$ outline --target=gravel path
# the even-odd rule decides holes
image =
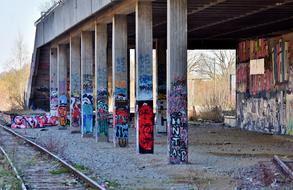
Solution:
[[[130,129],[129,146],[126,148],[113,147],[113,143],[101,142],[96,143],[93,138],[81,138],[79,134],[71,134],[69,130],[58,130],[58,128],[36,129],[26,129],[17,131],[52,150],[68,161],[88,168],[98,177],[97,181],[102,182],[106,184],[113,189],[197,189],[233,189],[241,184],[241,179],[236,175],[246,168],[252,167],[261,161],[268,161],[272,158],[273,154],[285,155],[289,158],[293,158],[293,138],[259,134],[251,132],[247,132],[236,129],[223,128],[222,126],[210,124],[196,126],[190,126],[189,133],[189,156],[190,164],[186,165],[171,165],[167,164],[167,139],[166,135],[155,136],[155,154],[151,155],[140,155],[135,152],[135,129]]]

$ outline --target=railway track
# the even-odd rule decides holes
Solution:
[[[40,146],[28,139],[18,134],[9,128],[8,128],[0,124],[0,146],[1,151],[8,159],[19,180],[23,183],[22,188],[23,190],[27,189],[29,190],[34,189],[43,190],[47,189],[54,190],[70,190],[99,189],[104,190],[105,188],[94,181],[57,156]]]

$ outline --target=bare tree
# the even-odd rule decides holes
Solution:
[[[29,64],[30,62],[28,50],[23,38],[22,35],[19,34],[16,39],[12,51],[11,57],[7,65],[7,72],[3,74],[1,78],[0,79],[0,84],[3,84],[0,89],[1,93],[5,93],[6,97],[7,97],[6,101],[9,101],[9,106],[10,104],[11,109],[24,109],[25,107],[24,95],[26,84],[27,86],[29,71]],[[7,105],[7,102],[3,102],[6,103]]]
[[[198,51],[190,51],[188,54],[188,72],[197,75],[197,76],[211,79],[224,77],[228,77],[230,73],[234,72],[235,61],[236,57],[235,51],[219,50],[212,50],[206,51],[200,50]]]
[[[189,84],[194,86],[190,97],[195,105],[199,105],[211,108],[216,107],[214,106],[225,108],[233,108],[235,104],[232,100],[230,90],[230,75],[235,73],[236,55],[235,51],[231,50],[198,50],[194,51],[188,51],[188,67],[189,77],[192,78],[192,84]]]

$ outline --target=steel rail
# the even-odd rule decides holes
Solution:
[[[14,173],[17,179],[20,181],[22,190],[27,190],[27,189],[22,178],[20,176],[16,168],[8,155],[4,149],[0,146],[0,151],[1,151],[8,162]]]
[[[75,174],[78,178],[87,184],[96,189],[102,190],[106,190],[106,188],[102,186],[87,176],[65,161],[43,147],[30,140],[23,136],[17,133],[11,129],[5,126],[1,125],[0,125],[3,129],[23,140],[27,142],[41,151],[47,154],[53,158],[57,160],[65,167],[71,171],[71,173]]]

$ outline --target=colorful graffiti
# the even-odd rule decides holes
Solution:
[[[67,124],[67,110],[66,106],[59,106],[58,109],[59,122],[60,126],[61,126],[65,127]]]
[[[115,63],[115,74],[114,95],[114,100],[113,105],[114,103],[113,116],[113,122],[114,136],[113,143],[114,141],[114,146],[116,146],[117,142],[120,147],[126,147],[128,143],[128,120],[129,116],[128,112],[129,108],[128,96],[127,81],[127,63],[126,65],[127,59],[124,57],[117,57]]]
[[[20,116],[16,116],[12,119],[11,128],[15,129],[34,128],[41,128],[49,126],[58,126],[58,117],[54,116],[47,114],[49,115],[37,115],[33,116],[28,115]]]
[[[60,126],[65,127],[67,123],[67,99],[66,95],[61,95],[59,98],[59,103],[58,112],[59,122]]]
[[[109,127],[108,120],[108,101],[107,97],[108,93],[107,89],[101,89],[103,90],[98,90],[97,95],[97,116],[96,120],[97,126],[97,139],[98,137],[98,136],[103,135],[107,137],[108,139],[108,131]]]
[[[288,80],[288,68],[290,57],[289,49],[290,47],[290,43],[280,39],[278,43],[275,43],[273,47],[272,46],[271,58],[273,66],[273,71],[274,79],[275,83],[281,83]]]
[[[50,104],[50,114],[53,116],[58,116],[58,89],[56,88],[51,88]]]
[[[145,154],[146,153],[153,153],[154,151],[154,136],[153,132],[154,124],[153,103],[153,101],[139,101],[137,102],[138,106],[138,127],[139,133],[138,131],[139,137],[138,136],[139,146],[139,153]]]
[[[293,125],[291,114],[291,89],[290,85],[293,75],[291,78],[289,73],[290,63],[290,43],[284,40],[281,38],[262,39],[240,42],[238,49],[238,61],[241,64],[237,64],[237,123],[241,128],[254,131],[275,134],[289,134]],[[265,62],[264,67],[264,74],[247,74],[251,68],[247,67],[242,62],[249,62],[249,59],[259,59],[263,58]]]
[[[238,125],[242,128],[248,130],[262,132],[267,133],[280,134],[284,134],[286,130],[286,114],[285,110],[286,106],[284,100],[284,93],[281,91],[277,92],[275,96],[268,98],[251,98],[247,99],[238,93],[237,98],[237,117]]]
[[[70,110],[71,108],[71,120],[72,132],[78,132],[80,131],[81,121],[81,113],[80,111],[81,107],[81,103],[80,98],[76,96],[72,96],[71,99]]]
[[[128,110],[128,102],[126,101],[116,101],[115,104],[115,108],[116,108],[113,113],[113,117],[114,121],[113,123],[114,127],[115,141],[117,140],[120,147],[124,147],[127,146],[128,142],[128,117],[129,119]]]
[[[238,64],[237,67],[236,81],[237,85],[237,92],[245,93],[247,90],[249,86],[248,87],[249,83],[249,64],[247,63],[240,63],[242,64]]]
[[[93,80],[93,76],[89,74],[84,74],[83,77],[83,86],[82,105],[82,128],[82,135],[86,134],[90,134],[93,133],[93,86],[92,82]]]
[[[188,135],[187,137],[188,132],[187,111],[187,81],[184,79],[178,79],[171,84],[170,92],[169,90],[168,95],[168,113],[169,117],[168,124],[168,138],[169,158],[169,162],[172,164],[188,163]]]

